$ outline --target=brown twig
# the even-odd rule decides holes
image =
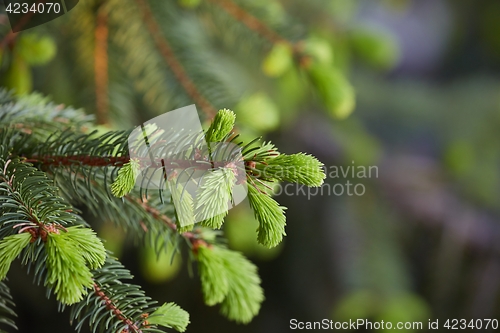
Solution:
[[[293,47],[292,43],[282,37],[277,33],[260,20],[233,2],[229,0],[209,0],[218,5],[234,18],[238,21],[243,23],[250,29],[256,32],[273,43],[283,43],[287,44],[291,47]]]
[[[32,156],[26,157],[24,161],[28,163],[38,164],[39,163],[45,166],[68,166],[77,164],[94,167],[100,167],[109,166],[120,167],[130,161],[130,156],[96,156],[82,155],[54,156],[48,155],[46,156]],[[194,159],[176,159],[172,160],[157,158],[157,160],[153,161],[148,157],[136,158],[139,162],[141,166],[154,169],[162,168],[168,170],[193,168],[199,170],[206,170],[220,168],[229,168],[236,170],[237,167],[233,161],[208,161],[202,158]]]
[[[77,155],[71,156],[31,156],[25,159],[25,162],[35,164],[40,163],[46,166],[68,166],[78,164],[89,166],[97,167],[110,166],[122,166],[131,159],[127,156],[99,156]]]
[[[216,115],[216,109],[211,104],[198,90],[194,83],[189,77],[184,68],[173,52],[173,50],[168,41],[162,33],[160,28],[149,6],[145,0],[135,0],[142,13],[144,24],[151,34],[156,46],[178,80],[181,85],[189,95],[202,110],[210,120]]]
[[[152,215],[155,219],[163,221],[168,227],[174,231],[178,230],[176,225],[172,220],[172,219],[167,216],[163,214],[157,209],[149,205],[148,206],[147,200],[142,200],[138,198],[134,198],[126,195],[126,199],[130,201],[138,204],[147,212]]]
[[[148,213],[152,215],[154,219],[163,221],[168,228],[177,233],[177,227],[175,223],[172,219],[147,203],[147,198],[141,199],[130,196],[124,196],[129,202],[137,204]],[[203,246],[210,247],[209,243],[201,238],[195,232],[185,232],[180,234],[191,243],[193,251],[196,252],[199,246]],[[108,157],[104,159],[97,160],[89,157],[88,161],[93,163],[93,165],[98,165],[102,166],[102,163],[115,163],[112,165],[117,165],[125,162],[125,158],[127,162],[129,157]],[[33,234],[32,227],[38,227],[40,223],[34,220],[32,221],[36,224],[25,228],[27,232],[31,232],[34,239],[38,238],[38,236],[42,236],[39,231]],[[58,162],[64,165],[70,165],[65,163],[73,162],[75,157],[71,157],[71,160],[59,160]],[[25,161],[34,163],[41,162],[38,159],[29,159]],[[11,160],[8,160],[4,168],[4,175]],[[0,180],[4,180],[5,182],[12,183],[11,179],[7,181],[4,177],[0,177]],[[81,161],[85,161],[85,156],[81,156]],[[52,159],[48,159],[57,166]],[[103,164],[107,166],[112,164]],[[55,227],[63,227],[59,225]],[[146,228],[143,229],[147,232]]]
[[[142,332],[138,326],[133,322],[127,318],[123,315],[121,310],[117,308],[117,307],[106,293],[101,289],[97,283],[94,283],[93,288],[96,295],[103,301],[106,308],[112,312],[116,318],[123,322],[129,328],[135,333],[140,333]]]
[[[134,198],[127,195],[127,200],[138,204],[147,212],[153,216],[157,220],[163,221],[170,229],[176,232],[177,228],[176,224],[172,221],[173,220],[164,214],[163,214],[157,209],[149,205],[146,200],[142,200],[138,198]],[[184,238],[190,242],[193,248],[193,251],[196,251],[199,246],[203,246],[208,247],[211,245],[205,240],[198,237],[200,236],[192,232],[185,232],[181,234]]]
[[[291,42],[280,35],[272,29],[265,23],[239,6],[231,0],[209,0],[220,7],[233,17],[233,18],[247,26],[249,29],[254,31],[274,44],[281,43],[288,45],[298,59],[301,64],[306,65],[310,62],[310,57],[304,53],[301,43],[295,43]]]
[[[96,120],[98,124],[108,124],[108,48],[108,15],[104,7],[100,7],[97,16],[95,32],[94,68],[95,78],[96,111]]]

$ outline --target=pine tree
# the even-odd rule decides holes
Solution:
[[[240,142],[234,131],[235,114],[226,108],[216,114],[209,128],[202,133],[212,144],[207,152],[198,152],[195,142],[176,157],[176,164],[198,155],[190,169],[202,169],[208,185],[199,187],[192,200],[183,206],[176,204],[175,199],[183,189],[170,182],[153,191],[134,187],[141,161],[130,159],[129,131],[97,131],[91,117],[85,115],[82,111],[56,105],[40,95],[16,96],[0,91],[0,272],[2,300],[1,322],[14,327],[12,301],[9,295],[7,275],[12,262],[18,257],[34,278],[34,283],[46,287],[48,295],[53,295],[63,308],[69,307],[71,321],[76,323],[77,330],[87,323],[97,332],[155,332],[164,327],[184,332],[189,322],[189,315],[173,302],[159,305],[145,294],[140,287],[127,282],[131,277],[129,271],[103,246],[103,242],[81,216],[75,206],[84,206],[96,215],[105,217],[161,252],[166,244],[172,244],[180,251],[186,250],[197,264],[206,305],[220,304],[221,313],[232,320],[246,324],[257,314],[264,297],[256,267],[241,254],[225,247],[221,232],[213,230],[222,226],[225,214],[214,216],[204,214],[201,223],[179,223],[187,214],[180,214],[179,209],[191,209],[192,214],[228,203],[234,184],[243,182],[248,185],[248,198],[259,224],[257,240],[268,248],[278,245],[285,234],[285,210],[271,197],[273,185],[284,180],[310,186],[321,186],[325,176],[320,162],[313,157],[302,153],[291,155],[281,154],[271,143],[254,140],[248,143]],[[200,163],[207,153],[215,156],[223,143],[232,143],[241,149],[243,169],[234,168],[236,161],[226,158],[224,162]],[[150,154],[157,154],[163,148],[152,130]],[[148,168],[162,169],[162,164]],[[230,186],[216,186],[228,181]]]

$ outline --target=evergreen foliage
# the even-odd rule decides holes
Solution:
[[[162,326],[172,328],[179,332],[184,332],[189,322],[189,314],[174,303],[166,303],[154,311],[150,317],[148,317],[148,323],[151,324],[161,325]]]
[[[4,279],[9,271],[12,261],[17,258],[23,249],[29,244],[31,237],[29,233],[10,235],[6,237],[0,241],[0,251],[3,255],[0,259],[0,279]]]
[[[131,192],[135,184],[139,170],[139,161],[136,159],[130,159],[130,161],[124,164],[124,166],[119,170],[117,178],[115,182],[111,185],[111,190],[114,195],[118,197],[122,197]]]
[[[281,243],[282,239],[286,234],[285,231],[286,219],[284,211],[286,208],[279,206],[279,204],[266,193],[253,187],[249,187],[249,198],[250,204],[255,214],[255,216],[259,222],[259,226],[257,230],[258,234],[258,242],[268,247],[274,247]]]
[[[316,159],[315,157],[301,153],[288,155],[282,154],[268,161],[266,165],[258,164],[256,169],[263,170],[264,178],[274,178],[281,181],[285,181],[303,184],[314,187],[318,187],[322,185],[325,178],[325,174],[322,169],[323,164]]]
[[[247,260],[241,253],[229,250],[219,246],[209,248],[202,246],[198,249],[198,256],[203,292],[207,305],[221,304],[221,312],[230,319],[247,324],[259,311],[261,303],[264,299],[263,291],[260,285],[260,279],[258,275],[256,266]]]
[[[92,272],[94,281],[93,292],[87,295],[84,300],[71,307],[71,322],[77,321],[76,328],[78,332],[86,321],[94,332],[120,332],[126,329],[133,332],[162,332],[156,327],[160,326],[173,328],[180,332],[184,331],[189,322],[189,314],[172,304],[166,304],[160,307],[156,306],[157,302],[146,296],[139,286],[125,282],[132,278],[129,271],[115,259],[108,255],[106,261],[102,267]]]
[[[202,225],[215,229],[220,229],[227,213],[226,208],[231,198],[232,189],[236,181],[236,176],[231,168],[225,168],[223,169],[212,172],[205,177],[203,185],[198,188],[198,192],[195,210],[200,219],[203,220]],[[223,213],[218,213],[222,209]]]
[[[65,236],[66,234],[61,234],[56,232],[47,236],[46,245],[46,255],[47,276],[45,285],[53,289],[58,301],[64,304],[73,304],[82,300],[83,296],[92,285],[92,274],[87,266],[83,256],[80,252],[78,245],[72,242],[70,238]]]
[[[0,89],[0,278],[5,279],[12,261],[18,258],[33,273],[37,284],[45,286],[63,308],[70,307],[70,316],[78,331],[87,323],[94,332],[156,332],[168,327],[183,333],[189,322],[189,315],[173,302],[159,306],[144,293],[140,286],[129,284],[130,274],[104,247],[103,243],[75,208],[80,205],[104,220],[112,221],[134,237],[152,247],[156,252],[188,250],[197,263],[205,303],[210,306],[219,304],[222,315],[237,322],[247,323],[258,313],[264,297],[256,267],[241,254],[226,248],[220,232],[233,198],[233,189],[243,184],[248,192],[248,200],[258,222],[257,241],[267,247],[276,247],[285,235],[285,210],[272,197],[272,187],[284,180],[310,186],[321,186],[325,177],[320,161],[306,154],[282,155],[272,143],[255,140],[243,143],[235,131],[236,114],[227,108],[217,112],[214,104],[243,109],[247,123],[255,113],[267,118],[253,128],[273,129],[279,122],[278,105],[263,91],[243,98],[250,81],[247,65],[273,80],[301,72],[310,74],[310,83],[333,112],[349,113],[353,105],[349,94],[332,97],[327,81],[309,65],[317,63],[331,71],[334,64],[318,52],[320,41],[310,39],[283,14],[274,15],[272,5],[221,0],[202,1],[90,0],[79,4],[72,12],[72,21],[65,44],[72,46],[77,55],[76,73],[87,88],[95,78],[96,123],[105,124],[109,115],[121,127],[129,127],[136,92],[142,94],[144,107],[156,114],[195,102],[210,122],[207,131],[176,136],[154,126],[142,127],[149,140],[148,155],[152,160],[167,161],[167,165],[147,164],[131,155],[144,153],[137,138],[137,146],[128,147],[130,131],[104,130],[82,111],[58,105],[39,95],[20,95],[31,90],[33,80],[30,67],[46,63],[57,55],[62,66],[67,60],[56,49],[52,36],[22,33],[10,52],[0,46],[0,53],[7,56],[10,65],[4,84],[18,91],[16,97]],[[0,321],[13,327],[11,304],[7,297],[0,313]],[[8,295],[8,288],[0,281],[0,293]],[[121,61],[107,63],[109,57],[120,56]],[[195,192],[187,190],[195,182],[199,182]],[[149,185],[159,179],[158,190]],[[338,79],[338,83],[350,87],[347,81]]]
[[[204,181],[192,198],[186,189],[191,178],[185,183],[177,172],[170,172],[162,188],[148,193],[135,187],[141,166],[141,159],[130,159],[127,141],[130,131],[97,131],[83,112],[57,106],[39,96],[16,97],[0,91],[0,251],[0,278],[5,278],[13,260],[19,257],[23,265],[32,266],[36,284],[43,284],[62,306],[71,308],[71,317],[78,331],[86,321],[94,332],[133,332],[160,331],[162,326],[184,332],[189,322],[189,315],[173,302],[158,306],[138,286],[126,283],[131,277],[129,272],[105,250],[101,241],[73,205],[83,205],[96,215],[105,217],[154,247],[157,254],[165,250],[168,244],[175,244],[179,251],[185,243],[197,262],[205,301],[208,305],[220,304],[221,313],[232,320],[246,324],[258,313],[264,297],[256,267],[241,254],[224,247],[221,240],[211,229],[221,229],[235,185],[242,183],[247,185],[250,204],[259,222],[258,241],[270,248],[279,244],[285,234],[284,208],[271,198],[270,186],[280,181],[292,181],[311,186],[320,186],[324,178],[321,163],[311,156],[303,154],[281,155],[271,143],[259,143],[258,139],[243,144],[233,132],[235,116],[231,110],[220,110],[205,133],[191,133],[190,138],[178,137],[175,143],[183,146],[182,152],[169,156],[165,161],[174,161],[166,167],[171,171],[185,164],[191,169],[200,172]],[[161,156],[164,148],[154,140],[162,140],[157,128],[149,128],[152,156]],[[1,320],[12,326],[10,300],[2,303],[4,311]],[[204,150],[194,149],[206,138],[210,139]],[[152,164],[148,167],[153,174],[164,166]],[[280,172],[289,168],[297,172]],[[213,158],[211,163],[206,162],[208,157]]]
[[[214,120],[211,124],[206,134],[206,138],[207,142],[219,142],[231,132],[234,126],[236,116],[232,110],[224,109],[219,111],[216,115]]]

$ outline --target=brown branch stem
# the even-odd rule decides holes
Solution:
[[[294,43],[286,39],[273,30],[265,23],[235,3],[231,0],[209,0],[223,9],[236,20],[242,23],[255,32],[274,44],[281,43],[288,45],[299,60],[301,64],[306,65],[310,62],[309,56],[303,53],[303,49],[300,43]]]
[[[138,333],[142,332],[138,326],[133,322],[129,319],[125,317],[122,313],[120,309],[118,309],[109,296],[101,289],[97,283],[94,283],[93,288],[94,288],[94,292],[104,303],[107,309],[111,311],[117,319],[121,321],[130,328],[133,332]]]
[[[40,163],[46,166],[68,166],[77,164],[95,167],[112,166],[122,166],[131,159],[127,156],[99,156],[77,155],[72,155],[68,156],[31,156],[25,160],[25,162],[37,164]]]
[[[108,15],[104,7],[101,7],[98,12],[96,21],[95,36],[94,64],[95,82],[96,110],[96,118],[97,124],[108,124],[108,59]]]
[[[186,72],[183,66],[177,58],[170,44],[163,34],[149,6],[145,0],[135,0],[142,13],[144,24],[151,34],[156,46],[177,79],[187,93],[203,111],[210,120],[216,115],[216,110],[206,98],[200,93],[195,85]]]
[[[285,43],[292,47],[293,47],[293,44],[281,36],[269,27],[263,22],[230,0],[209,0],[219,6],[234,18],[238,21],[243,23],[250,29],[254,31],[268,40],[273,43]]]
[[[156,219],[162,221],[173,231],[177,231],[177,227],[175,223],[169,217],[162,213],[157,209],[149,205],[146,200],[142,200],[138,198],[133,198],[129,196],[125,198],[131,202],[134,202],[140,205],[144,210],[150,214]],[[193,232],[185,232],[181,233],[182,237],[189,241],[193,247],[193,251],[196,251],[199,246],[204,246],[209,247],[209,243],[206,240],[199,238],[197,234]]]
[[[58,156],[52,156],[32,156],[28,157],[23,161],[35,164],[40,163],[46,166],[57,166],[84,165],[94,167],[100,167],[109,166],[120,167],[130,161],[130,156],[96,156],[80,155]],[[235,168],[234,162],[230,161],[212,161],[210,162],[203,159],[188,159],[184,160],[178,159],[171,160],[158,158],[154,161],[147,157],[139,158],[139,162],[142,167],[153,168],[164,168],[168,170],[194,168],[200,170],[209,170],[209,169],[225,167]],[[250,164],[252,161],[246,161],[245,164]]]

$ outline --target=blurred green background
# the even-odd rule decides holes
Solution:
[[[235,109],[238,129],[246,139],[262,135],[287,153],[302,151],[316,155],[330,171],[350,168],[346,175],[329,172],[323,192],[304,192],[293,186],[276,198],[287,208],[287,237],[282,245],[269,251],[255,242],[256,223],[247,205],[231,211],[224,231],[232,248],[242,251],[258,265],[267,298],[258,317],[248,326],[235,325],[221,317],[216,309],[203,305],[198,279],[189,277],[187,257],[177,256],[171,264],[169,253],[157,261],[149,248],[139,251],[111,222],[87,217],[152,298],[177,302],[192,315],[188,332],[290,332],[289,320],[306,321],[364,319],[392,321],[423,321],[425,326],[428,320],[500,318],[500,204],[500,3],[496,0],[246,0],[149,0],[158,27],[157,36],[169,46],[198,91],[213,107]],[[81,107],[96,116],[103,129],[130,128],[166,111],[194,103],[192,94],[185,90],[172,68],[172,57],[164,54],[151,34],[139,0],[82,0],[70,13],[46,24],[12,35],[4,8],[0,7],[0,84],[21,93],[38,92],[51,96],[57,103]],[[21,332],[71,332],[66,314],[57,314],[55,302],[46,300],[43,288],[32,287],[31,278],[18,266],[8,275],[20,316],[18,322]],[[250,29],[241,18],[227,10],[234,3],[282,39],[274,40],[258,29]],[[327,189],[346,187],[347,181],[364,189],[363,195],[336,195]],[[356,171],[375,166],[377,173],[365,178]]]

